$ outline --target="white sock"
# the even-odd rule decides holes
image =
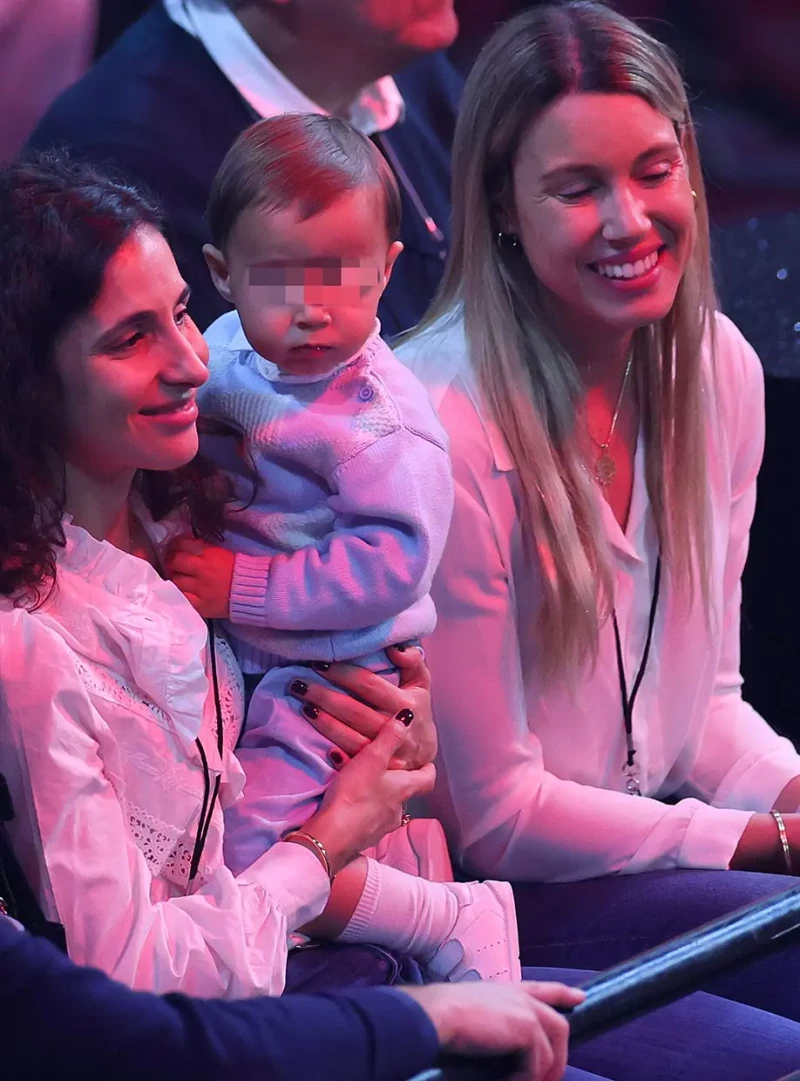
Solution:
[[[433,954],[452,932],[458,916],[459,904],[456,894],[444,883],[432,882],[409,875],[368,858],[366,880],[360,900],[348,924],[338,938],[344,942],[367,942],[395,949],[423,961]]]

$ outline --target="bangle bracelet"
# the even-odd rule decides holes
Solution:
[[[788,875],[793,876],[794,872],[792,853],[788,838],[784,819],[780,812],[774,810],[770,813],[776,823],[778,830],[786,868]]]
[[[325,870],[331,883],[334,877],[332,870],[330,861],[327,850],[324,844],[310,834],[299,830],[295,830],[287,833],[282,839],[284,841],[300,843],[304,847],[312,846],[311,850],[317,855]]]

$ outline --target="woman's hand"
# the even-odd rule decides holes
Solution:
[[[328,855],[333,875],[354,859],[361,851],[378,843],[384,835],[400,826],[405,803],[413,797],[431,792],[435,778],[435,768],[430,763],[417,770],[399,770],[390,768],[390,762],[407,733],[407,728],[401,720],[388,719],[373,741],[366,744],[338,773],[326,790],[320,810],[302,825],[302,829],[323,843]]]
[[[514,1081],[558,1081],[563,1076],[567,1063],[569,1028],[567,1020],[551,1007],[556,1006],[564,1008],[575,1006],[585,998],[584,992],[555,983],[524,982],[520,983],[461,983],[397,988],[411,997],[425,1010],[437,1031],[443,1051],[455,1054],[476,1056],[499,1055],[519,1052],[524,1065]]]
[[[343,690],[337,690],[330,686],[311,684],[301,700],[315,708],[304,712],[310,723],[342,752],[344,761],[355,755],[375,738],[390,719],[408,710],[414,715],[404,740],[397,748],[391,762],[391,769],[417,770],[433,761],[437,750],[437,739],[432,717],[429,674],[420,649],[412,646],[387,649],[390,659],[400,670],[400,683],[396,687],[375,673],[350,664],[313,665],[315,671]]]

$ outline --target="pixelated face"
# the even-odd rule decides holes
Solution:
[[[671,120],[634,94],[577,93],[565,96],[549,107],[531,126],[522,138],[513,167],[514,204],[507,225],[518,236],[530,265],[544,290],[544,300],[558,324],[584,328],[587,336],[629,331],[664,318],[672,307],[696,237],[694,201],[684,153]]]
[[[63,386],[67,433],[66,460],[90,476],[109,480],[141,469],[169,471],[192,460],[198,449],[196,391],[207,380],[208,347],[186,311],[189,291],[178,270],[168,244],[157,230],[145,226],[136,231],[109,261],[99,295],[88,313],[74,322],[55,344],[54,359]]]
[[[249,209],[237,220],[224,254],[206,249],[210,268],[220,292],[236,305],[248,340],[257,352],[290,374],[313,375],[329,371],[358,353],[374,329],[378,304],[401,246],[390,243],[385,230],[383,193],[368,187],[342,196],[322,211],[304,219],[297,204],[281,210]]]

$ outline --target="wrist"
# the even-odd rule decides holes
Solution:
[[[787,864],[779,828],[776,820],[771,813],[753,815],[741,839],[730,865],[731,869],[783,874],[787,874]],[[800,852],[800,816],[791,815],[784,818],[787,838],[793,857]]]
[[[358,855],[358,851],[352,851],[352,845],[342,844],[342,837],[347,831],[342,829],[340,824],[335,822],[324,809],[316,813],[300,827],[298,831],[312,836],[324,847],[327,857],[331,879]]]

